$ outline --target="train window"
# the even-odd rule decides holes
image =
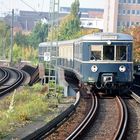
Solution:
[[[104,46],[103,49],[103,59],[106,60],[114,60],[114,46]]]
[[[116,60],[126,60],[126,46],[116,46]]]
[[[101,60],[101,56],[102,48],[104,46],[100,45],[91,45],[91,55],[90,60]]]

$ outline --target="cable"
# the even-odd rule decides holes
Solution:
[[[33,11],[37,12],[37,10],[32,7],[26,2],[22,0],[19,0],[27,6],[30,7]]]

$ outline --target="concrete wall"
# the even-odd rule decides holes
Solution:
[[[118,0],[104,0],[107,2],[105,2],[104,17],[104,30],[102,31],[107,32],[117,32],[117,26],[118,12]]]

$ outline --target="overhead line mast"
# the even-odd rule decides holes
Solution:
[[[50,52],[50,61],[48,61],[48,67],[47,65],[48,73],[48,86],[49,84],[48,88],[49,92],[54,91],[52,92],[56,93],[57,75],[57,65],[58,49],[58,32],[56,30],[58,30],[59,18],[59,0],[50,0],[49,18],[49,25],[51,32],[50,44],[47,48],[47,52]],[[53,87],[51,84],[52,82],[54,85]],[[53,38],[57,37],[56,38],[56,39]],[[57,34],[55,33],[57,32]]]

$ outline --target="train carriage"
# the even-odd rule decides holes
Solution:
[[[58,51],[59,49],[58,65],[63,68],[68,70],[74,72],[78,78],[80,82],[80,83],[87,84],[94,86],[99,89],[100,88],[111,88],[129,87],[133,81],[133,47],[132,49],[133,40],[132,36],[126,34],[118,33],[94,33],[96,34],[92,34],[84,36],[78,39],[68,41],[64,41],[58,42]]]
[[[85,36],[77,40],[74,45],[74,63],[73,68],[75,72],[80,78],[83,83],[89,83],[96,86],[98,88],[115,88],[119,87],[123,85],[131,85],[131,84],[133,80],[133,72],[132,51],[132,47],[133,39],[130,35],[118,33],[96,33],[98,34],[93,34]]]

